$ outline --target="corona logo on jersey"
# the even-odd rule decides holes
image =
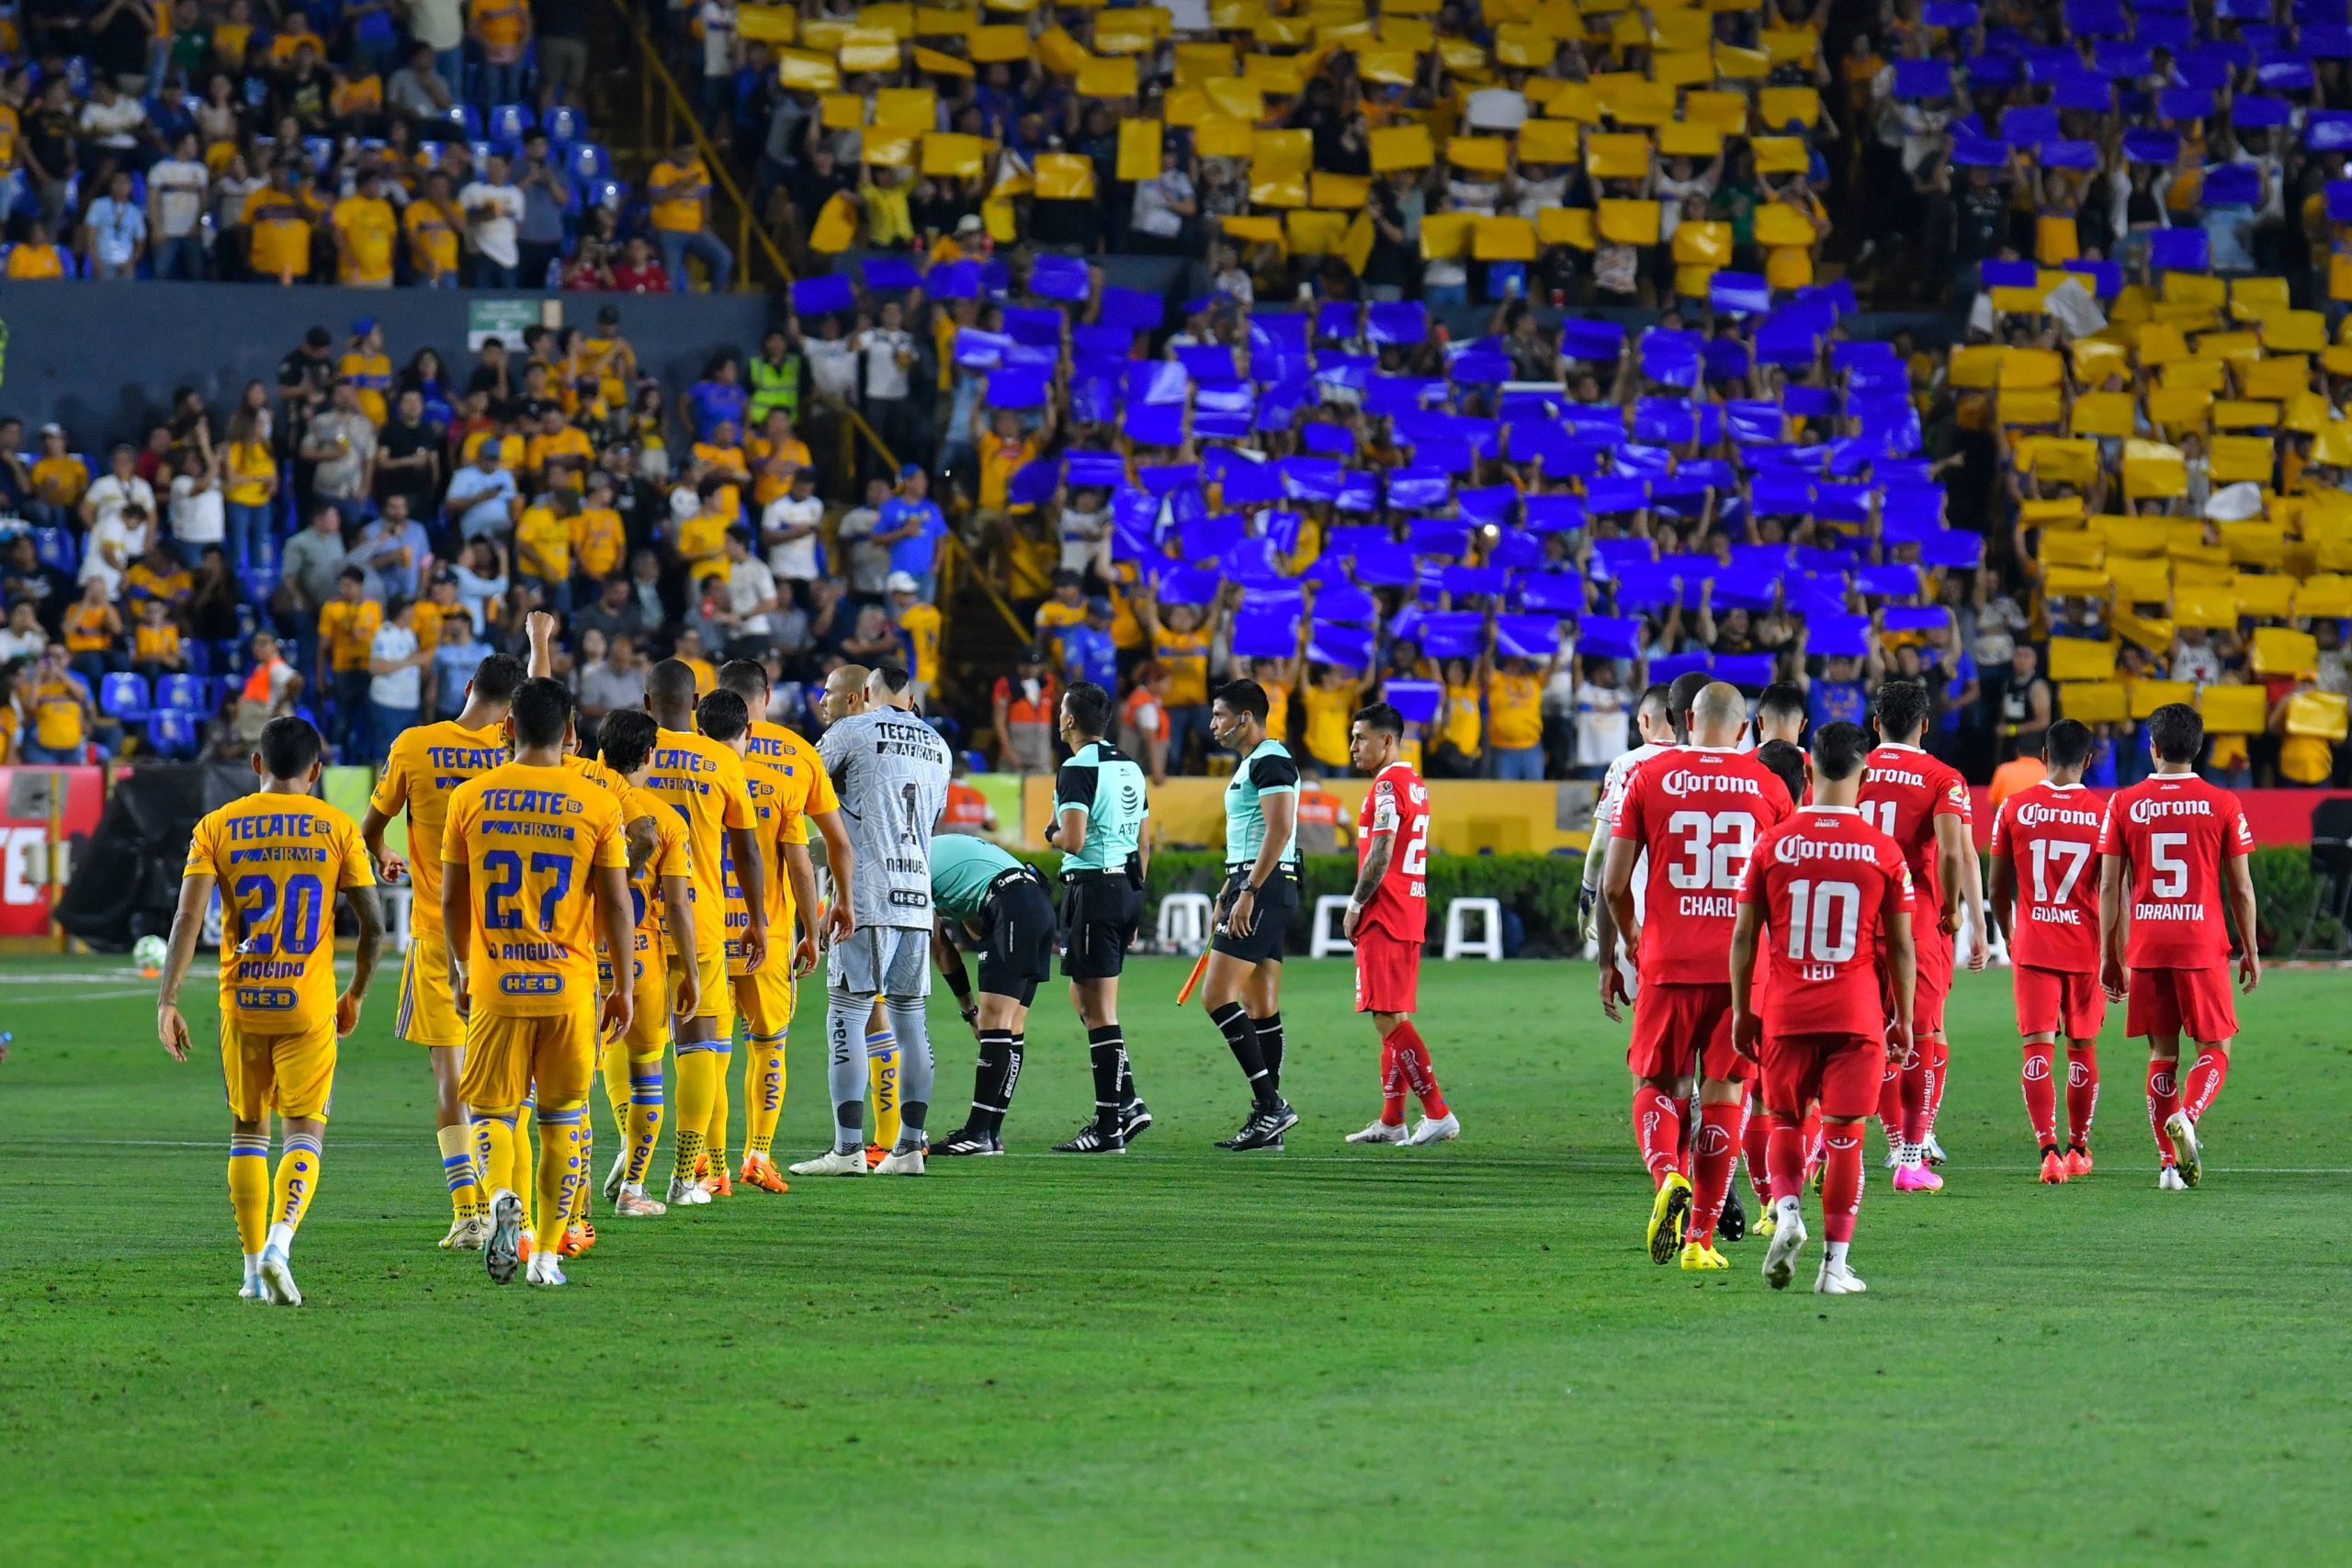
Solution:
[[[1875,851],[1866,843],[1808,840],[1789,836],[1781,839],[1775,847],[1775,860],[1781,864],[1796,864],[1812,859],[1869,863],[1875,858]]]
[[[1747,776],[1679,768],[1668,770],[1659,775],[1658,785],[1668,795],[1679,799],[1695,793],[1732,794],[1758,797],[1761,794],[1758,780]]]
[[[2018,825],[2025,829],[2047,825],[2069,825],[2097,829],[2102,821],[2098,813],[2087,810],[2078,811],[2033,803],[2025,803],[2018,806],[2014,814]]]
[[[2144,798],[2132,802],[2129,809],[2130,819],[2136,823],[2144,824],[2159,818],[2172,817],[2211,817],[2212,813],[2210,802],[2200,798],[2178,799]]]

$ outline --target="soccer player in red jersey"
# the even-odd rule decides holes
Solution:
[[[1357,1012],[1369,1014],[1381,1039],[1382,1112],[1376,1121],[1347,1138],[1348,1143],[1425,1145],[1458,1138],[1461,1127],[1439,1088],[1426,1046],[1412,1021],[1427,919],[1425,886],[1429,825],[1427,791],[1422,780],[1399,756],[1405,724],[1395,707],[1381,702],[1354,714],[1349,739],[1351,761],[1373,780],[1358,818],[1359,873],[1342,929],[1355,948]],[[1408,1134],[1404,1122],[1408,1086],[1422,1105],[1423,1119]]]
[[[1882,1085],[1879,1114],[1888,1133],[1895,1191],[1937,1191],[1943,1181],[1927,1164],[1939,1080],[1948,1056],[1941,1016],[1953,969],[1953,934],[1959,931],[1963,897],[1978,933],[1985,930],[1970,829],[1971,807],[1966,783],[1958,772],[1919,749],[1929,713],[1926,688],[1917,682],[1890,680],[1880,686],[1873,703],[1881,740],[1865,760],[1856,804],[1863,818],[1904,850],[1917,901],[1914,929],[1917,982],[1911,1033],[1915,1043]],[[1972,953],[1970,968],[1982,970],[1986,953],[1980,940]]]
[[[2149,1041],[2147,1101],[2160,1160],[2159,1189],[2174,1191],[2199,1184],[2202,1149],[2195,1129],[2223,1086],[2237,1025],[2228,967],[2229,933],[2222,915],[2225,897],[2241,937],[2238,982],[2250,994],[2260,981],[2260,962],[2256,951],[2256,907],[2247,860],[2255,842],[2236,796],[2197,777],[2192,768],[2204,742],[2201,720],[2194,708],[2174,703],[2156,709],[2147,723],[2155,774],[2111,796],[2099,835],[2101,983],[2110,999],[2128,1000],[2127,1035]],[[2199,1047],[2184,1082],[2178,1071],[2180,1039],[2185,1032]]]
[[[1907,1049],[1917,980],[1912,932],[1914,893],[1904,852],[1856,810],[1857,781],[1868,739],[1857,726],[1841,722],[1826,725],[1814,736],[1814,801],[1758,840],[1741,882],[1728,965],[1736,1042],[1745,1056],[1760,1061],[1771,1132],[1773,1226],[1762,1272],[1774,1290],[1788,1286],[1807,1235],[1803,1222],[1804,1141],[1798,1122],[1809,1099],[1819,1099],[1826,1145],[1823,1211],[1828,1246],[1814,1288],[1818,1294],[1861,1293],[1867,1287],[1849,1267],[1849,1253],[1863,1187],[1862,1123],[1875,1110],[1888,1040],[1882,962],[1898,1004],[1894,1038]],[[1768,1015],[1758,1014],[1751,979],[1760,947],[1770,966]]]
[[[1752,755],[1737,749],[1747,719],[1745,700],[1731,684],[1710,682],[1697,692],[1688,716],[1689,745],[1657,757],[1634,773],[1612,826],[1602,881],[1622,941],[1635,960],[1639,987],[1627,1060],[1634,1078],[1633,1120],[1641,1154],[1656,1185],[1647,1241],[1653,1261],[1663,1265],[1679,1247],[1682,1269],[1694,1271],[1729,1268],[1713,1243],[1737,1158],[1750,1066],[1732,1046],[1730,990],[1725,979],[1739,879],[1757,840],[1792,811],[1783,784]],[[1687,1178],[1677,1167],[1681,1110],[1696,1076],[1700,1122],[1691,1137],[1692,1171]],[[1634,863],[1645,852],[1652,871],[1646,911],[1637,917],[1632,893]]]
[[[2093,1168],[2087,1140],[2098,1092],[2096,1041],[2105,1018],[2105,999],[2098,984],[2098,893],[2092,869],[2101,825],[2101,804],[2081,783],[2094,741],[2086,725],[2061,719],[2044,734],[2045,780],[2003,800],[1991,837],[1991,914],[2004,930],[2012,963],[2016,1010],[2024,1050],[2021,1081],[2025,1106],[2041,1154],[2041,1182],[2057,1185]],[[2063,1031],[2067,1064],[2067,1140],[2062,1155],[2056,1134],[2052,1050]]]
[[[1756,1228],[1769,1235],[1774,1228],[1770,1170],[1770,1118],[1764,1111],[1760,1074],[1750,1080],[1747,1119],[1742,1134],[1743,1157],[1761,1216]],[[1808,759],[1792,740],[1773,737],[1763,739],[1755,749],[1756,759],[1782,782],[1793,808],[1810,804],[1811,791]],[[1820,1125],[1817,1101],[1804,1107],[1802,1129],[1805,1177],[1809,1183],[1819,1158]],[[1765,998],[1770,968],[1760,956],[1752,972],[1753,1010],[1760,1015],[1769,1010]],[[1803,694],[1792,684],[1784,683],[1767,688],[1758,714],[1760,729],[1776,691],[1796,694],[1796,729],[1802,730]]]

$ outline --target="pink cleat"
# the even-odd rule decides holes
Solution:
[[[1941,1176],[1925,1164],[1899,1166],[1892,1179],[1893,1189],[1898,1192],[1926,1191],[1932,1192],[1940,1190],[1944,1184]]]

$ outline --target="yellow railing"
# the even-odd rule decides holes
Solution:
[[[661,136],[659,147],[639,146],[639,152],[649,167],[676,145],[678,125],[684,125],[713,182],[736,213],[737,290],[752,292],[762,287],[752,276],[752,259],[754,243],[773,268],[775,287],[788,287],[794,276],[779,247],[763,224],[708,137],[692,104],[623,0],[608,0],[622,27],[635,40],[642,68],[639,73],[641,95],[639,137],[651,137],[659,117]]]
[[[963,540],[951,530],[944,539],[938,598],[947,600],[957,570],[967,570],[998,613],[1017,637],[1026,641],[1034,636],[983,570]],[[863,436],[882,460],[888,472],[895,476],[901,463],[859,411],[844,401],[833,404],[843,416],[842,472],[854,471],[854,458],[852,432]]]

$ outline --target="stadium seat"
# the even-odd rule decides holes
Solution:
[[[481,114],[471,104],[461,102],[452,106],[447,113],[447,118],[452,128],[460,132],[462,140],[471,142],[482,141],[484,137],[484,127]]]
[[[153,706],[147,679],[134,673],[117,672],[106,674],[101,682],[98,705],[102,712],[127,722],[135,723],[144,719]]]
[[[1442,952],[1447,961],[1467,956],[1480,956],[1498,963],[1503,957],[1503,920],[1500,901],[1492,897],[1461,897],[1448,901]],[[1480,932],[1475,939],[1470,933],[1470,916],[1479,917]]]
[[[494,153],[501,153],[503,150],[486,138],[476,137],[470,141],[469,148],[476,170],[486,170],[487,161]]]
[[[335,160],[338,144],[334,138],[328,136],[311,136],[303,139],[304,158],[312,172],[324,172]]]
[[[209,677],[212,672],[212,646],[208,642],[191,639],[184,645],[184,652],[187,661],[188,673],[200,677]]]
[[[540,123],[554,145],[560,152],[567,151],[589,134],[589,123],[585,111],[570,106],[558,105],[549,109]]]
[[[628,187],[622,182],[611,179],[603,179],[591,183],[589,199],[617,213],[627,200]]]
[[[175,673],[159,677],[155,686],[154,707],[158,712],[173,710],[193,713],[209,713],[212,710],[208,699],[211,684],[204,676],[193,673]]]
[[[1351,955],[1354,951],[1352,943],[1343,933],[1345,918],[1351,904],[1349,897],[1339,895],[1324,895],[1317,900],[1310,939],[1310,957],[1317,958],[1337,955]]]
[[[93,79],[93,68],[91,61],[87,57],[77,55],[67,59],[64,65],[64,75],[74,96],[78,99],[85,99],[90,94]]]
[[[70,529],[46,526],[33,529],[38,557],[44,564],[69,574],[78,571],[79,553],[74,536]]]
[[[567,169],[578,180],[592,182],[609,177],[611,171],[610,156],[601,143],[581,142],[570,148],[567,154]]]
[[[148,726],[146,735],[149,748],[161,756],[181,760],[193,758],[198,749],[202,719],[198,716],[175,709],[164,709],[154,714]]]
[[[1213,903],[1207,895],[1196,892],[1175,892],[1162,897],[1158,915],[1157,938],[1163,948],[1194,953],[1206,945],[1214,915]]]
[[[526,133],[534,127],[535,118],[527,106],[516,102],[492,106],[487,122],[488,134],[491,141],[508,150],[519,147]]]

